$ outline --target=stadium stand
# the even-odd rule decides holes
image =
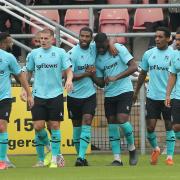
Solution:
[[[162,8],[147,8],[149,9],[138,8],[137,10],[136,8],[134,19],[134,23],[133,30],[144,30],[146,29],[145,24],[147,22],[153,22],[162,21],[164,18],[163,12]]]
[[[49,19],[54,21],[58,23],[60,23],[60,18],[58,12],[58,10],[35,10],[35,11],[45,17],[49,18]],[[40,23],[33,19],[31,19],[32,22],[42,27],[46,27],[44,25]],[[34,34],[38,31],[37,29],[31,26],[31,33]]]
[[[129,24],[129,17],[128,10],[126,9],[105,9],[101,10],[99,21],[99,30],[100,32],[109,33],[120,33],[127,32]],[[117,40],[118,42],[123,44],[126,43],[126,38],[124,37],[118,37]]]
[[[166,4],[167,2],[167,0],[158,0],[157,3],[160,4]]]
[[[107,0],[107,3],[110,4],[131,4],[132,0]]]
[[[138,0],[140,1],[136,0],[107,0],[107,3],[110,4],[137,4],[135,3],[142,4],[140,3],[147,4],[151,4],[149,3],[153,4],[156,4],[156,3],[161,4],[166,4],[167,2],[167,0],[157,0],[157,2],[155,3],[155,1],[152,1],[152,2],[149,0]]]
[[[149,0],[143,0],[142,3],[145,4],[149,4]]]
[[[143,2],[142,0],[143,4],[157,4],[155,3],[162,4],[166,4],[167,2],[167,0],[157,0],[157,2],[156,3],[152,1],[152,2],[149,0],[143,0]]]
[[[75,0],[73,1],[82,2],[94,2],[96,0]]]
[[[83,27],[85,26],[89,26],[89,11],[86,9],[68,9],[65,16],[64,23],[66,28],[78,34],[79,34],[79,30]],[[68,40],[69,42],[74,43],[76,42],[72,42],[69,38]]]

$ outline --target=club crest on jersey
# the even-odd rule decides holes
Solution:
[[[52,57],[55,57],[55,52],[52,52]]]
[[[165,56],[165,60],[169,60],[169,56]]]
[[[156,59],[156,56],[151,57],[154,59]]]

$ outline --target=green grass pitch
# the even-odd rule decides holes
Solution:
[[[112,160],[112,154],[94,154],[88,155],[88,159],[90,166],[88,167],[74,167],[74,164],[76,157],[75,155],[65,155],[66,165],[64,168],[51,169],[47,168],[32,168],[32,166],[36,161],[36,156],[11,156],[10,159],[16,164],[17,168],[0,171],[0,180],[56,180],[54,179],[61,180],[180,180],[180,155],[176,155],[174,158],[175,162],[174,166],[167,166],[165,163],[165,156],[161,155],[158,165],[154,166],[149,164],[149,156],[145,155],[139,156],[139,162],[137,166],[128,166],[128,155],[122,155],[122,158],[124,165],[123,167],[113,167],[108,165]]]

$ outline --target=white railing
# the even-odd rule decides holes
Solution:
[[[58,26],[59,24],[55,24],[57,25],[57,27],[54,25],[52,25],[49,23],[41,19],[41,18],[45,18],[44,17],[36,12],[33,11],[33,10],[29,9],[30,12],[32,11],[34,12],[32,14],[28,12],[17,6],[8,2],[6,1],[8,0],[0,0],[0,2],[4,3],[6,6],[0,6],[0,9],[17,18],[34,27],[38,29],[39,30],[41,30],[44,29],[40,26],[15,13],[10,9],[7,8],[7,5],[8,6],[23,14],[31,19],[33,19],[42,24],[45,26],[46,26],[55,31]],[[67,33],[66,33],[61,30],[60,33],[61,41],[71,47],[72,47],[75,45],[69,42],[65,39],[63,38],[64,36],[73,40],[76,42],[78,42],[78,39],[72,36]],[[52,23],[54,24],[56,22]],[[26,6],[25,8],[27,8]]]

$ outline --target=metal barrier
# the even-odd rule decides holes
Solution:
[[[95,117],[92,124],[93,128],[92,133],[92,138],[91,143],[92,141],[92,149],[94,150],[98,150],[105,151],[110,150],[109,138],[108,133],[108,126],[107,121],[105,117],[104,110],[104,96],[103,89],[97,88],[97,107]],[[136,147],[140,150],[141,154],[145,154],[146,148],[145,127],[145,88],[144,85],[141,89],[140,94],[137,101],[132,107],[130,117],[130,122],[132,123],[134,130],[135,141]],[[122,151],[127,149],[127,144],[123,134],[122,130],[120,130],[121,138],[121,145]],[[133,78],[133,83],[135,86],[137,79]]]
[[[70,5],[44,6],[25,6],[22,4],[16,1],[12,0],[0,0],[0,2],[2,2],[6,4],[10,3],[15,5],[14,8],[19,9],[20,6],[21,10],[21,11],[25,12],[28,16],[28,13],[30,16],[34,15],[37,17],[34,17],[43,23],[47,24],[48,23],[51,25],[55,26],[56,32],[60,29],[62,33],[65,32],[67,36],[68,34],[72,37],[71,38],[75,37],[75,41],[76,41],[78,36],[76,33],[72,32],[60,25],[55,22],[52,21],[45,17],[44,17],[37,13],[31,10],[42,9],[77,9],[75,8],[82,9],[89,9],[89,27],[93,29],[94,25],[93,19],[93,11],[94,9],[121,8],[129,8],[133,9],[140,8],[167,8],[180,7],[180,4],[134,4],[106,5]],[[154,33],[120,33],[116,34],[108,34],[108,36],[114,36],[133,37],[149,37],[154,35]],[[0,5],[0,8],[8,13],[12,14],[12,12],[10,13],[8,9],[12,9],[13,7],[14,6],[8,7],[8,6],[5,8]],[[38,28],[42,28],[38,26],[26,20],[29,24],[34,26]],[[60,35],[56,33],[57,34],[56,38],[56,42],[60,42],[59,37]],[[19,43],[15,42],[15,44],[19,45],[20,47],[25,48],[28,52],[28,49],[23,46]],[[27,35],[22,35],[23,38],[28,38],[31,36]],[[18,38],[18,35],[13,35],[13,37]],[[18,18],[23,18],[16,15],[14,15]],[[43,20],[44,22],[41,21]]]

